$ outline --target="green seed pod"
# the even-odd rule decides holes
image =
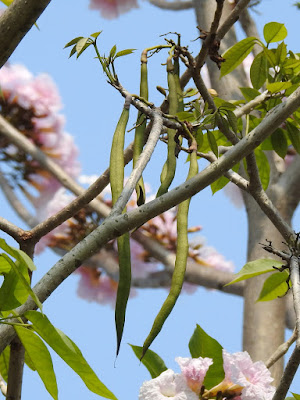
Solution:
[[[167,132],[168,136],[168,152],[167,159],[166,163],[167,167],[166,173],[162,173],[162,175],[165,175],[160,187],[157,193],[157,197],[167,192],[173,180],[175,175],[176,165],[176,143],[174,139],[175,138],[176,130],[168,128]],[[174,68],[171,55],[167,60],[167,70],[168,82],[169,94],[168,98],[169,102],[169,114],[174,115],[176,114],[178,109],[177,92],[175,79],[174,74]]]
[[[129,297],[131,282],[130,244],[129,238],[129,234],[125,234],[117,239],[119,262],[119,281],[117,295],[115,314],[115,319],[117,338],[117,355],[118,355],[124,327],[127,302]],[[110,159],[110,179],[112,195],[112,201],[114,205],[122,193],[124,181],[124,158],[123,154],[124,148],[125,132],[129,117],[130,98],[126,98],[123,110],[117,125],[113,138]]]
[[[170,291],[157,316],[154,322],[150,332],[143,345],[142,358],[154,340],[161,330],[165,322],[172,310],[176,302],[181,291],[184,280],[188,254],[188,215],[190,199],[188,199],[178,205],[177,222],[177,243],[175,267],[173,273]],[[197,143],[194,141],[191,148],[193,149],[191,154],[190,165],[187,181],[198,173],[197,148]]]

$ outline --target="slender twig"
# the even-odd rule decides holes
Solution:
[[[206,58],[210,51],[210,48],[213,44],[216,38],[216,33],[219,26],[219,25],[223,10],[224,1],[220,0],[222,1],[217,1],[217,5],[213,20],[211,24],[210,31],[204,41],[199,54],[197,58],[197,62],[195,64],[195,70],[198,75],[200,70],[204,64]]]
[[[252,100],[245,104],[245,105],[238,108],[234,110],[234,113],[236,116],[238,118],[242,116],[251,112],[253,108],[262,103],[270,97],[271,95],[268,91],[264,91],[264,92],[256,97]]]
[[[277,361],[287,353],[291,345],[295,342],[297,337],[297,333],[295,329],[294,330],[292,336],[285,342],[281,344],[267,361],[266,363],[266,367],[269,368],[273,366]]]
[[[137,162],[135,167],[131,173],[125,185],[119,198],[112,209],[111,215],[119,214],[123,211],[139,180],[141,176],[143,171],[148,163],[152,155],[160,136],[163,127],[162,118],[162,114],[159,109],[155,109],[153,113],[153,122],[151,130],[148,139],[140,156]]]
[[[299,366],[300,360],[300,349],[296,346],[290,358],[289,359],[285,369],[282,377],[275,393],[272,400],[284,400],[290,387],[294,377],[296,373]]]
[[[300,350],[300,276],[299,259],[297,256],[293,255],[290,260],[289,266],[290,272],[290,277],[292,285],[293,301],[296,317],[296,322],[297,338],[296,345],[299,350]]]
[[[155,0],[149,0],[149,3],[159,8],[163,9],[176,11],[190,9],[193,7],[193,2],[188,0],[184,1],[175,1]]]
[[[10,354],[8,375],[7,390],[7,399],[12,400],[20,400],[21,398],[22,383],[23,377],[24,360],[25,350],[19,339],[15,337],[11,344],[10,349]]]
[[[233,9],[232,11],[226,19],[222,24],[218,30],[217,34],[217,38],[222,39],[225,35],[235,23],[238,19],[242,11],[246,9],[250,1],[251,0],[240,0]]]
[[[17,241],[19,242],[22,236],[23,234],[24,236],[25,231],[22,229],[18,227],[4,218],[2,217],[0,217],[0,229],[12,237]]]

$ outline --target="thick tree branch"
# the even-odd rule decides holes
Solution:
[[[31,28],[49,4],[51,0],[14,0],[13,2],[0,17],[0,68],[3,66],[23,38]]]
[[[289,359],[285,369],[282,377],[275,393],[272,400],[284,400],[290,387],[294,377],[297,371],[300,361],[300,349],[296,346],[290,358]]]
[[[11,344],[10,349],[10,355],[8,375],[7,391],[6,400],[20,400],[21,398],[22,383],[23,377],[24,360],[25,350],[18,337],[15,337]]]
[[[296,322],[297,338],[296,345],[299,350],[300,350],[300,275],[299,260],[297,256],[293,255],[290,260],[289,266],[290,272],[290,277],[292,285],[293,301],[296,317]]]

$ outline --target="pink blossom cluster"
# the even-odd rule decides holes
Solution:
[[[139,400],[172,400],[198,400],[201,392],[201,399],[209,399],[214,397],[218,394],[219,398],[227,399],[246,400],[271,400],[275,391],[275,387],[271,385],[272,379],[269,371],[266,367],[263,362],[253,362],[247,352],[240,352],[231,354],[223,349],[223,364],[225,375],[224,380],[214,387],[208,390],[203,385],[206,374],[210,367],[213,363],[213,359],[200,357],[195,359],[178,357],[176,360],[180,367],[181,373],[179,374],[170,369],[166,370],[158,377],[149,381],[144,382],[140,389]]]
[[[53,159],[72,177],[76,177],[80,171],[80,166],[77,159],[78,151],[72,136],[64,131],[65,121],[63,115],[59,113],[62,107],[61,100],[57,88],[51,78],[46,74],[41,74],[35,77],[22,65],[14,65],[6,64],[0,71],[0,85],[2,93],[0,100],[0,112],[8,121],[48,156]],[[51,195],[62,185],[27,155],[14,147],[2,138],[0,144],[0,149],[6,160],[17,163],[16,171],[20,171],[21,166],[22,175],[19,179],[25,180],[43,194],[40,200],[43,204],[47,193],[51,199]]]
[[[90,0],[90,3],[89,8],[95,10],[100,11],[102,17],[108,19],[113,19],[119,17],[121,13],[122,14],[127,12],[134,8],[138,8],[137,0]]]

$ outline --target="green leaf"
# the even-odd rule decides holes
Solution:
[[[280,43],[276,50],[276,64],[280,66],[283,64],[286,59],[287,55],[287,47],[285,43],[283,42],[281,43]]]
[[[115,44],[110,51],[109,58],[109,59],[113,59],[116,53],[117,48]]]
[[[230,182],[229,179],[224,176],[222,176],[210,185],[211,186],[212,194],[216,194],[215,193],[223,188]],[[232,168],[233,171],[237,172],[239,168],[239,163]]]
[[[56,400],[58,399],[58,392],[56,378],[53,368],[52,360],[49,352],[46,346],[40,338],[33,332],[29,329],[19,326],[14,326],[15,330],[23,345],[26,351],[29,355],[35,367],[37,372],[42,380],[44,384],[46,389],[52,397]]]
[[[284,133],[283,129],[279,128],[278,127],[271,135],[271,140],[272,146],[275,151],[280,157],[284,159],[287,153],[288,145],[287,140]]]
[[[261,95],[261,94],[257,89],[245,87],[240,87],[240,89],[243,95],[247,102],[254,99],[255,98],[259,95]]]
[[[268,186],[270,177],[270,166],[267,158],[265,154],[262,150],[256,148],[255,153],[256,161],[260,178],[263,189],[266,190]]]
[[[11,265],[10,264],[6,259],[6,258],[1,255],[3,254],[0,254],[0,273],[1,275],[4,274],[8,273],[11,269]]]
[[[294,397],[296,400],[300,400],[300,394],[298,394],[291,392]]]
[[[280,268],[282,266],[282,262],[276,260],[268,259],[257,259],[257,260],[246,263],[240,271],[236,274],[235,273],[235,278],[230,282],[225,285],[225,286],[257,276],[263,274],[274,271],[274,267]]]
[[[115,59],[116,58],[127,55],[131,54],[137,49],[128,49],[120,51],[115,55]]]
[[[207,357],[212,359],[213,363],[207,372],[203,383],[206,389],[210,389],[215,386],[223,380],[225,375],[224,373],[223,364],[222,347],[215,339],[210,336],[197,324],[197,325],[189,342],[189,347],[192,358]]]
[[[10,352],[10,348],[8,345],[0,355],[0,373],[5,382],[7,382],[8,378],[9,364]]]
[[[254,46],[256,41],[256,37],[248,37],[237,43],[225,52],[222,56],[225,60],[221,67],[221,77],[226,75],[235,69],[239,65],[242,63],[242,62],[252,50]]]
[[[285,270],[283,271],[274,273],[267,278],[264,283],[263,287],[257,300],[257,302],[262,301],[269,301],[285,295],[288,289],[287,280],[289,276],[289,273]]]
[[[269,49],[266,47],[264,47],[263,50],[264,53],[268,62],[271,67],[275,68],[276,64],[276,57],[274,49]]]
[[[78,41],[84,37],[81,36],[79,37],[77,37],[73,39],[64,46],[64,48],[70,47],[71,46],[77,44]]]
[[[214,134],[210,131],[208,129],[207,134],[207,136],[210,148],[216,156],[217,158],[218,156],[218,147]]]
[[[226,101],[225,100],[218,97],[215,97],[214,100],[216,107],[223,110],[234,110],[236,109],[236,105],[230,102]]]
[[[97,31],[99,32],[92,33],[90,36],[95,38],[96,40],[98,37],[102,32],[103,31]]]
[[[276,22],[269,22],[271,23],[267,23],[264,27],[263,34],[265,39],[268,44],[270,43],[277,42],[284,40],[287,35],[287,30],[283,24]]]
[[[92,44],[92,43],[88,37],[87,37],[79,40],[76,45],[77,58],[82,54],[87,47]]]
[[[288,121],[286,121],[286,125],[289,138],[290,139],[293,146],[297,152],[299,155],[300,153],[300,132],[298,128],[295,125]]]
[[[27,351],[25,351],[24,360],[25,363],[32,371],[36,371],[36,368],[34,364]]]
[[[153,351],[149,349],[148,349],[141,361],[144,366],[146,367],[150,374],[152,379],[156,378],[157,377],[163,372],[168,369],[167,368],[163,360]],[[131,345],[130,345],[133,351],[139,360],[141,359],[143,352],[143,348],[139,346]]]
[[[76,55],[76,46],[75,44],[71,50],[70,55],[69,53],[69,58],[71,58],[75,53]]]
[[[15,297],[21,301],[21,303],[27,299],[28,295],[30,295],[38,307],[42,310],[42,304],[39,300],[37,296],[33,291],[30,285],[30,281],[27,268],[26,268],[25,264],[21,264],[17,265],[5,254],[3,254],[2,257],[6,258],[7,261],[10,262],[11,266],[18,278],[18,283],[16,287],[16,289],[14,293]],[[24,293],[24,289],[27,294],[27,297]],[[19,293],[20,291],[20,295],[19,297]]]
[[[271,93],[273,94],[274,93],[280,92],[289,88],[290,86],[291,88],[292,83],[288,81],[289,82],[278,82],[268,83],[266,86],[267,90]]]
[[[32,271],[36,270],[36,268],[32,260],[26,253],[21,250],[8,245],[4,239],[0,238],[0,248],[1,248],[6,252],[17,260],[21,263],[25,265],[28,269]]]
[[[201,129],[197,129],[196,135],[195,136],[197,144],[197,147],[198,151],[201,151],[201,149],[203,142],[203,133]]]
[[[193,113],[191,112],[186,111],[182,111],[177,113],[176,114],[176,115],[180,121],[186,121],[193,122],[195,121],[195,117]]]
[[[250,76],[251,82],[253,86],[255,89],[259,89],[262,87],[266,80],[268,75],[267,60],[263,51],[262,53],[257,54],[252,63],[250,70]]]
[[[27,311],[24,315],[33,325],[34,329],[53,350],[77,373],[81,378],[90,391],[106,398],[116,400],[116,398],[112,392],[101,382],[84,358],[81,352],[74,342],[62,332],[53,326],[46,316],[36,311]]]
[[[234,132],[235,133],[237,133],[238,129],[238,121],[236,116],[233,111],[229,110],[226,110],[227,118],[228,121],[230,126]]]
[[[192,97],[198,94],[199,93],[197,89],[195,88],[188,88],[187,90],[183,92],[183,96],[186,98]]]

